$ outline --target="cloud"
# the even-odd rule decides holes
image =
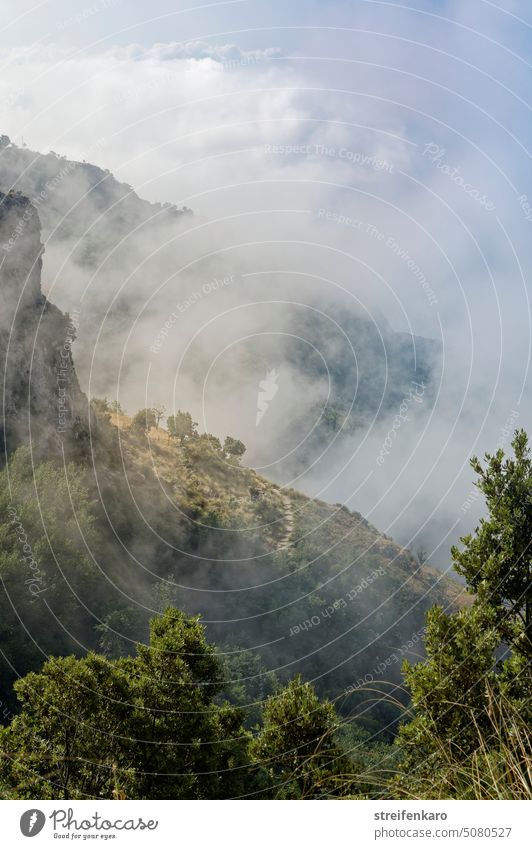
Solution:
[[[169,43],[157,43],[150,47],[146,47],[140,44],[131,45],[126,47],[117,47],[111,52],[119,59],[132,59],[136,61],[150,62],[173,62],[183,60],[193,60],[200,61],[209,59],[223,65],[232,64],[251,65],[266,61],[270,59],[279,58],[282,54],[280,48],[273,47],[264,49],[252,50],[243,50],[235,44],[226,44],[218,45],[200,41],[193,41],[184,43],[173,42]]]
[[[313,6],[315,29],[301,29],[279,50],[270,31],[261,33],[262,45],[214,44],[203,39],[124,45],[77,54],[67,48],[45,46],[4,52],[0,91],[1,130],[39,151],[56,150],[74,158],[96,160],[149,199],[185,203],[196,211],[195,232],[166,246],[158,266],[143,266],[124,283],[134,316],[122,316],[125,331],[112,339],[112,360],[128,350],[121,390],[141,407],[147,351],[173,308],[212,279],[236,272],[239,284],[197,301],[177,323],[151,376],[153,391],[171,404],[176,387],[192,400],[197,384],[175,381],[181,355],[194,332],[208,331],[206,369],[226,344],[247,355],[239,337],[262,326],[242,305],[285,299],[317,307],[341,295],[374,318],[384,314],[395,328],[439,339],[443,350],[436,406],[397,433],[397,448],[378,471],[373,462],[389,430],[386,422],[373,429],[352,461],[359,442],[332,453],[299,484],[334,501],[345,499],[405,541],[420,536],[427,549],[435,546],[458,521],[453,538],[473,520],[460,509],[471,487],[469,454],[494,448],[511,411],[519,407],[521,424],[530,423],[528,359],[530,312],[524,271],[532,261],[526,203],[531,202],[527,65],[520,59],[530,39],[525,25],[489,4],[447,2],[414,10],[379,4],[331,3]],[[240,403],[249,396],[250,434],[256,409],[257,383],[266,373],[258,370],[257,381],[238,386],[238,377],[215,388],[209,420],[245,439]],[[47,282],[60,306],[69,302],[87,281],[50,243],[45,256]],[[293,375],[288,374],[271,409],[272,423],[291,414]],[[103,273],[91,284],[95,304],[104,316],[109,283]],[[262,310],[263,331],[279,330],[278,307]],[[514,3],[508,10],[526,18],[526,6]],[[444,151],[437,160],[425,153],[431,144]],[[489,198],[496,208],[489,211],[478,196]],[[430,303],[424,278],[438,303]]]

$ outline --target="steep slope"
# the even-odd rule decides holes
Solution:
[[[420,657],[425,610],[436,603],[453,610],[463,603],[462,587],[426,564],[419,564],[410,553],[376,530],[357,512],[308,498],[293,490],[285,491],[228,456],[216,441],[201,435],[179,444],[162,427],[144,436],[131,429],[128,416],[111,417],[130,500],[136,505],[140,524],[150,524],[149,513],[157,516],[152,531],[162,544],[157,559],[165,590],[183,610],[203,616],[210,638],[222,646],[252,650],[261,654],[267,666],[283,679],[298,671],[315,682],[319,692],[339,700],[339,706],[346,712],[365,701],[363,711],[388,722],[394,711],[383,700],[369,707],[366,686],[385,692],[400,681],[402,660]],[[110,515],[122,509],[109,503]]]
[[[38,567],[50,592],[34,597],[21,589],[14,522],[1,528],[9,553],[0,568],[13,584],[5,608],[13,618],[12,598],[18,593],[15,623],[6,630],[13,635],[17,621],[33,623],[30,633],[58,653],[72,650],[72,626],[63,623],[63,610],[82,635],[76,638],[76,652],[99,646],[110,654],[130,651],[134,640],[143,639],[149,618],[170,603],[204,619],[211,639],[232,655],[248,649],[261,655],[266,668],[285,679],[300,671],[348,712],[357,705],[364,714],[360,683],[399,682],[401,659],[419,655],[425,610],[436,601],[449,608],[457,604],[462,588],[422,564],[367,523],[360,514],[288,491],[242,466],[211,434],[194,435],[181,444],[160,428],[146,433],[133,429],[127,417],[113,417],[103,402],[92,415],[79,386],[72,357],[73,330],[68,319],[41,294],[40,283],[42,246],[37,212],[25,197],[13,192],[0,196],[1,286],[7,308],[2,326],[2,372],[4,376],[3,447],[9,458],[17,447],[33,441],[33,456],[17,459],[20,497],[14,512],[32,517],[19,525],[32,551],[40,552]],[[379,699],[370,714],[382,729],[395,715],[386,703]],[[18,675],[37,664],[43,650],[19,657],[14,650]],[[51,512],[49,521],[35,500],[32,478],[42,480],[41,495]],[[82,527],[72,497],[72,480],[82,506]],[[63,449],[79,462],[71,468],[63,468]],[[68,520],[70,530],[66,542],[60,532]],[[7,489],[1,494],[8,505],[13,494]],[[45,456],[53,465],[33,466]],[[49,538],[47,520],[54,529]]]
[[[39,210],[45,242],[53,235],[54,241],[71,244],[80,239],[80,250],[75,259],[85,266],[95,268],[101,258],[133,230],[146,225],[154,229],[165,224],[174,224],[181,217],[191,213],[190,209],[179,209],[171,204],[151,203],[140,198],[129,185],[120,182],[108,171],[86,162],[78,162],[52,152],[44,155],[16,145],[5,135],[0,137],[0,186],[21,193],[30,199]]]
[[[394,331],[383,317],[356,311],[352,297],[343,301],[339,290],[327,296],[311,277],[272,272],[259,284],[252,274],[257,270],[253,251],[235,252],[218,243],[218,227],[170,204],[154,204],[141,199],[129,185],[119,182],[109,171],[51,153],[44,155],[17,146],[5,136],[0,138],[0,187],[19,189],[32,199],[42,219],[47,291],[64,310],[79,310],[78,376],[94,395],[116,395],[119,385],[122,403],[140,407],[138,376],[153,362],[157,400],[170,404],[169,393],[179,361],[180,403],[199,418],[204,404],[211,431],[218,428],[221,410],[225,428],[247,443],[249,463],[267,467],[280,484],[306,472],[329,449],[335,454],[376,424],[393,418],[414,381],[425,386],[425,409],[441,363],[440,347],[430,340]],[[270,389],[275,398],[258,428],[256,424],[258,390],[266,375],[274,373],[280,378]]]
[[[33,438],[37,440],[41,456],[52,447],[58,448],[64,441],[70,449],[79,441],[87,438],[89,413],[86,399],[81,392],[73,363],[71,349],[76,334],[73,320],[59,311],[41,292],[42,243],[38,214],[28,199],[14,191],[6,195],[0,192],[0,288],[3,304],[0,332],[0,371],[3,383],[0,429],[0,447],[3,456],[21,444],[27,444]]]

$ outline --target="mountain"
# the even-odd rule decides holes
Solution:
[[[369,684],[386,692],[399,683],[401,660],[419,655],[426,608],[437,602],[452,610],[460,603],[461,588],[380,533],[358,513],[283,488],[244,466],[229,444],[194,429],[181,441],[162,427],[143,427],[102,400],[89,404],[78,383],[72,351],[78,353],[72,319],[58,310],[41,292],[42,242],[38,211],[23,195],[10,191],[0,197],[0,284],[6,308],[2,326],[1,366],[5,381],[3,445],[10,464],[2,477],[1,498],[17,518],[0,527],[3,551],[0,567],[4,584],[2,699],[16,676],[38,667],[45,655],[101,649],[111,655],[129,652],[135,640],[143,639],[151,615],[171,604],[203,618],[210,636],[229,663],[249,651],[261,658],[262,667],[287,680],[299,671],[348,713],[355,709],[371,728],[383,731],[393,722],[397,711],[383,698],[368,701],[359,688]],[[21,583],[20,541],[30,548],[34,571]],[[242,683],[251,701],[253,680]],[[20,644],[24,632],[31,634],[32,642]],[[63,422],[60,401],[67,410]]]
[[[106,170],[52,153],[43,155],[15,145],[5,136],[0,137],[0,187],[23,192],[36,205],[43,227],[45,293],[65,310],[78,316],[77,373],[91,395],[112,395],[131,408],[143,406],[143,385],[150,375],[151,403],[172,403],[172,384],[179,382],[179,403],[209,430],[231,432],[246,443],[248,463],[268,469],[268,475],[283,484],[329,467],[331,455],[353,450],[371,429],[391,422],[415,383],[424,387],[425,402],[429,402],[441,368],[441,349],[434,341],[394,330],[383,316],[366,312],[337,287],[328,297],[312,276],[273,272],[255,277],[257,248],[227,251],[221,227],[174,205],[148,202]],[[275,375],[274,399],[257,427],[257,403],[260,384],[270,375]]]
[[[452,611],[462,604],[462,587],[379,532],[356,511],[308,498],[296,490],[280,488],[227,454],[214,437],[198,435],[180,444],[161,427],[141,436],[132,426],[129,417],[112,414],[109,421],[120,452],[122,472],[128,482],[128,506],[116,498],[116,486],[105,495],[110,523],[120,522],[120,514],[136,509],[139,523],[151,524],[153,546],[157,537],[161,543],[157,557],[158,573],[163,579],[163,596],[192,615],[201,614],[210,639],[229,652],[244,648],[260,654],[265,667],[284,679],[300,672],[315,683],[319,693],[339,700],[339,707],[348,712],[363,700],[362,715],[390,717],[395,711],[362,688],[369,686],[382,693],[401,681],[401,661],[420,657],[425,610],[437,603]]]
[[[101,258],[133,230],[171,226],[181,218],[191,214],[187,208],[179,209],[173,204],[151,203],[140,198],[129,185],[120,182],[108,171],[86,162],[75,161],[53,152],[44,155],[16,145],[6,135],[0,135],[0,185],[7,191],[19,192],[33,202],[39,212],[44,239],[69,245],[80,240],[80,252],[74,259],[93,269]]]
[[[64,441],[72,447],[77,440],[86,439],[88,434],[89,410],[86,399],[81,392],[72,359],[72,345],[76,334],[74,320],[51,304],[41,291],[42,245],[39,219],[34,206],[22,194],[11,191],[6,194],[0,193],[0,278],[3,306],[0,328],[0,364],[3,381],[2,419],[0,425],[0,446],[3,459],[19,445],[28,443],[34,438],[38,443],[41,456],[53,445],[57,447]]]

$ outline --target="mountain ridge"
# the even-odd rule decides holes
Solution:
[[[116,414],[105,401],[89,403],[78,383],[72,352],[74,334],[68,319],[40,293],[42,247],[38,213],[29,201],[12,191],[0,199],[3,254],[0,285],[13,310],[3,334],[18,339],[14,362],[7,346],[2,348],[7,386],[15,386],[29,352],[36,351],[34,368],[25,374],[22,392],[4,405],[3,420],[10,423],[3,440],[7,459],[18,456],[20,447],[34,442],[31,468],[24,470],[30,459],[19,461],[26,500],[31,475],[47,480],[61,475],[80,477],[79,490],[90,527],[99,534],[88,561],[84,534],[79,541],[84,567],[70,579],[88,585],[69,602],[72,620],[85,636],[77,644],[122,654],[145,634],[149,618],[170,603],[190,616],[202,615],[210,639],[220,646],[239,646],[238,651],[259,653],[264,664],[283,678],[298,672],[315,683],[319,693],[357,705],[365,700],[353,685],[369,675],[393,692],[400,680],[400,664],[392,658],[414,657],[419,648],[414,636],[422,630],[426,609],[437,602],[452,610],[461,603],[462,588],[383,536],[358,513],[287,490],[246,468],[216,437],[194,431],[180,441],[158,427],[133,427],[134,422]],[[57,374],[67,334],[66,352],[69,423],[67,435],[60,432]],[[39,569],[59,594],[64,579],[62,564],[50,560],[44,547]],[[372,721],[392,722],[393,711],[381,696],[371,710]],[[33,621],[36,609],[33,600],[23,597],[18,614]],[[53,618],[47,627],[57,654],[58,624]],[[22,218],[26,223],[11,246],[8,241]],[[61,522],[67,521],[70,505],[60,503]],[[64,465],[65,453],[77,462],[69,472]],[[17,309],[28,280],[27,303]],[[16,558],[9,561],[12,578],[16,582]],[[77,615],[80,598],[90,601]],[[61,651],[73,651],[70,637]],[[39,533],[38,522],[26,536]],[[382,683],[376,670],[387,671]],[[35,427],[24,429],[27,418]],[[75,510],[70,522],[79,523]]]

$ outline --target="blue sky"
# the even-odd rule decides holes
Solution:
[[[217,38],[219,34],[238,33],[238,43],[247,48],[260,46],[269,31],[276,31],[276,41],[288,49],[296,48],[303,41],[300,28],[306,26],[356,26],[359,20],[372,21],[378,27],[392,26],[396,31],[402,27],[423,29],[432,16],[447,17],[463,25],[482,30],[496,29],[500,36],[511,31],[511,37],[526,45],[530,40],[522,21],[531,20],[527,2],[504,2],[494,3],[489,0],[421,0],[403,3],[380,0],[285,0],[275,0],[265,3],[260,0],[239,0],[205,3],[192,0],[153,0],[148,4],[142,0],[31,0],[19,2],[4,0],[1,4],[3,24],[0,28],[1,45],[5,47],[44,41],[52,41],[85,47],[94,43],[128,43],[135,41],[147,46],[156,41],[177,41],[201,38]],[[67,31],[61,29],[66,20],[73,23]],[[433,17],[434,26],[440,26]]]

